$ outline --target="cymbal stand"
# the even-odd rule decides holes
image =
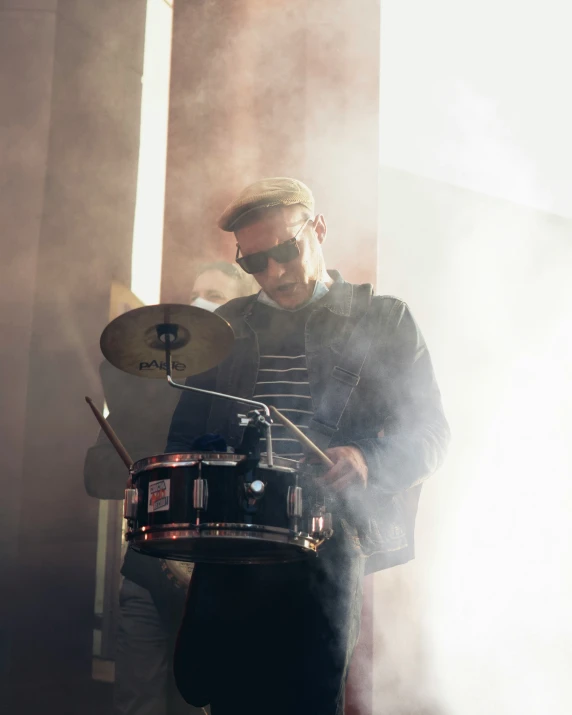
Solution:
[[[165,344],[165,349],[167,372],[167,381],[174,388],[205,394],[253,406],[263,411],[265,416],[264,425],[266,433],[266,440],[267,462],[269,467],[273,467],[273,453],[271,427],[272,423],[269,407],[263,403],[257,401],[235,396],[180,384],[176,382],[172,379],[172,362],[170,344],[177,340],[177,326],[170,324],[157,325],[157,333],[159,340]]]

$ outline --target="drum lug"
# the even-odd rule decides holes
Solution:
[[[287,507],[287,515],[291,518],[301,518],[303,514],[303,509],[302,488],[298,486],[288,486]]]
[[[131,488],[125,489],[124,505],[124,509],[123,514],[125,519],[135,519],[137,515],[138,497],[138,490]]]
[[[193,507],[198,510],[206,510],[208,503],[208,485],[206,480],[202,478],[196,478],[193,483]]]
[[[317,539],[328,539],[333,535],[332,518],[332,514],[319,508],[312,512],[310,519],[310,534]]]

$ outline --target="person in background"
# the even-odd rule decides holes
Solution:
[[[230,264],[223,261],[217,261],[202,265],[196,278],[191,293],[191,305],[213,311],[233,298],[250,295],[258,292],[259,288],[255,280],[236,265]]]
[[[121,571],[123,578],[119,596],[120,603],[115,662],[114,715],[188,715],[205,712],[202,707],[197,709],[184,702],[173,681],[172,662],[175,640],[183,611],[188,582],[174,575],[167,563],[160,559],[143,555],[128,547]],[[179,392],[161,380],[146,380],[120,371],[105,360],[99,367],[105,398],[109,411],[108,420],[135,461],[164,451],[171,417],[179,398]],[[230,299],[248,295],[255,290],[252,279],[238,267],[221,261],[200,265],[190,296],[189,303],[212,312]],[[95,445],[88,450],[84,467],[84,481],[88,495],[101,499],[123,499],[128,472],[104,433],[100,431]]]

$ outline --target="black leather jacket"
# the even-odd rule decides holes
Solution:
[[[449,439],[449,430],[426,344],[406,304],[391,296],[373,296],[367,318],[374,336],[359,382],[353,392],[331,446],[355,445],[363,452],[368,468],[368,485],[365,491],[351,495],[352,517],[348,520],[351,535],[368,561],[365,569],[370,572],[406,562],[414,556],[414,526],[421,483],[442,464]],[[326,297],[317,302],[306,323],[305,340],[310,387],[314,405],[318,405],[329,377],[357,320],[357,288],[332,271],[335,281]],[[257,337],[249,322],[256,296],[231,300],[217,311],[234,329],[236,340],[231,355],[216,368],[187,380],[187,384],[245,398],[252,398],[257,377],[259,358]],[[189,451],[194,438],[208,432],[221,433],[233,447],[239,444],[242,434],[236,418],[237,404],[195,393],[184,392],[173,416],[167,447],[168,452]]]

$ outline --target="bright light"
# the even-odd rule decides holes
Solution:
[[[409,303],[429,343],[452,432],[452,443],[443,469],[424,486],[416,525],[416,562],[376,577],[376,662],[374,676],[377,712],[430,712],[448,715],[568,715],[572,710],[572,313],[569,276],[572,257],[572,217],[569,126],[572,106],[561,90],[572,55],[567,35],[571,10],[569,4],[550,0],[542,6],[508,0],[472,3],[387,0],[382,5],[381,61],[380,280],[382,292],[395,294]]]
[[[548,712],[560,715],[572,711],[572,692],[568,670],[572,662],[572,617],[569,610],[572,591],[572,483],[570,476],[572,457],[570,434],[572,426],[572,346],[569,339],[572,321],[561,315],[561,323],[532,350],[514,359],[510,376],[496,403],[490,405],[490,422],[483,424],[478,444],[468,442],[464,460],[465,473],[458,476],[464,488],[452,498],[443,513],[440,556],[434,561],[427,602],[426,624],[431,645],[433,675],[443,698],[453,711],[462,715],[480,715],[484,712],[525,715]]]
[[[147,0],[141,112],[140,144],[133,242],[131,291],[147,304],[159,303],[160,297],[167,143],[172,25],[172,7],[162,0]]]

